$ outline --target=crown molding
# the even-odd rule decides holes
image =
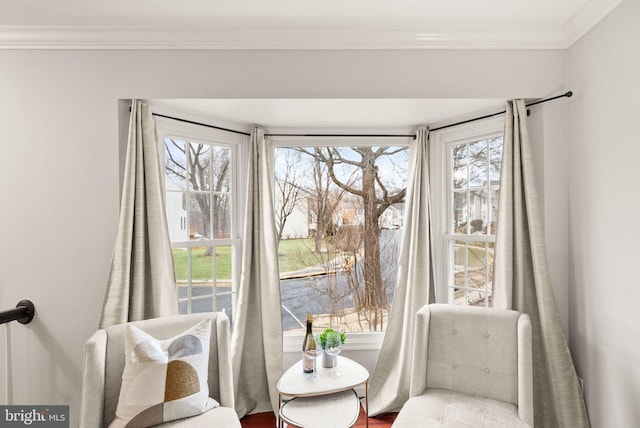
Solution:
[[[517,29],[433,30],[361,27],[327,26],[231,27],[201,30],[194,30],[106,27],[34,27],[0,26],[0,49],[564,49],[566,45],[562,29],[535,29],[527,30]]]
[[[591,0],[573,17],[565,24],[563,31],[567,46],[571,46],[623,2],[625,0]]]
[[[218,25],[213,28],[155,28],[79,26],[0,26],[0,49],[215,49],[567,49],[624,0],[591,0],[565,25],[558,27],[534,28],[422,28],[374,25],[370,26],[328,25],[313,24],[253,25],[236,21]]]

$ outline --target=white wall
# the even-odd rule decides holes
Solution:
[[[118,220],[120,173],[118,98],[306,97],[355,98],[361,97],[494,98],[538,97],[563,88],[565,51],[443,51],[0,51],[0,141],[2,152],[0,174],[0,309],[9,309],[24,297],[34,301],[38,315],[30,325],[11,324],[14,377],[13,394],[15,404],[71,404],[71,426],[77,425],[81,398],[82,346],[97,327]],[[618,231],[624,224],[608,221],[601,228]],[[619,304],[632,304],[622,296],[611,294]],[[582,350],[592,350],[582,339],[575,341]],[[606,259],[612,252],[590,249]],[[575,319],[584,324],[581,308]],[[629,173],[617,168],[612,172],[618,175]],[[0,373],[0,386],[6,383],[5,375]],[[633,248],[628,247],[625,256],[630,258]],[[625,219],[631,216],[631,210],[621,214]],[[0,340],[4,341],[4,328],[0,328]],[[0,391],[0,403],[5,401],[4,391]],[[629,326],[627,317],[618,325]],[[620,218],[621,211],[610,208]],[[594,226],[584,218],[584,226]],[[607,310],[610,318],[617,312]],[[630,281],[615,285],[622,288]]]
[[[584,378],[585,394],[593,427],[640,427],[640,293],[640,282],[636,270],[640,261],[640,230],[637,225],[640,202],[638,187],[640,180],[640,141],[638,125],[640,118],[640,1],[627,0],[568,51],[569,79],[575,93],[570,106],[570,242],[570,339],[578,370]]]

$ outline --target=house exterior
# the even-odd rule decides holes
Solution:
[[[283,232],[283,239],[294,239],[315,237],[317,232],[317,226],[309,198],[299,201],[298,207],[287,218]],[[363,209],[356,207],[353,203],[349,202],[350,198],[347,198],[337,206],[332,218],[333,225],[336,227],[349,226],[364,226],[364,216]],[[379,227],[382,229],[399,229],[403,224],[404,203],[397,203],[387,208],[379,219]]]
[[[171,180],[167,180],[165,185],[167,190],[166,197],[166,211],[169,234],[172,242],[177,241],[185,241],[189,240],[190,233],[187,221],[187,211],[185,207],[184,194],[177,192],[172,192],[172,190],[180,190]]]

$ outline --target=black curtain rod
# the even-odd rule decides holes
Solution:
[[[380,138],[415,138],[415,134],[312,134],[306,133],[304,134],[265,134],[265,136],[276,137],[357,137]]]
[[[169,119],[181,122],[186,123],[202,126],[215,129],[229,132],[243,135],[248,136],[252,134],[241,131],[226,128],[203,123],[184,119],[160,114],[156,113],[151,113],[155,116]]]
[[[20,324],[26,324],[30,323],[33,319],[35,314],[35,307],[33,303],[29,300],[21,300],[16,306],[16,308],[0,312],[0,324],[2,324],[17,320]]]
[[[432,132],[452,127],[457,126],[500,115],[506,113],[506,109],[502,111],[498,112],[466,120],[430,129],[430,132]],[[539,100],[525,105],[528,107],[539,104],[554,100],[565,97],[570,97],[573,95],[572,91],[565,92],[567,93],[545,99]]]
[[[379,138],[415,138],[415,134],[265,134],[265,136],[276,137],[339,137],[343,138],[356,137]],[[250,134],[245,132],[216,126],[174,117],[153,113],[154,116],[161,117],[182,122],[211,128],[243,135],[250,136]],[[430,129],[430,132],[432,132],[489,118],[506,113],[506,109],[502,111],[485,115],[446,125]],[[545,99],[540,100],[526,104],[526,108],[532,106],[561,98],[566,97],[570,97],[574,94],[571,90],[563,94]]]

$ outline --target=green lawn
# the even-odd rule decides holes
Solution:
[[[320,264],[325,262],[324,258],[319,257],[311,251],[314,247],[314,241],[311,239],[294,239],[290,240],[281,240],[279,248],[279,255],[280,271],[284,272],[298,270],[303,268]],[[192,277],[194,280],[211,278],[212,272],[212,257],[205,255],[205,248],[195,248],[191,250],[192,252]],[[231,279],[231,246],[225,246],[223,247],[216,247],[216,273],[218,279]],[[173,249],[173,256],[177,280],[186,280],[188,272],[188,253],[186,249]]]
[[[326,255],[317,255],[313,251],[315,244],[313,239],[291,239],[281,241],[278,249],[279,255],[279,260],[280,272],[287,272],[302,269],[311,266],[322,264],[326,262]]]
[[[205,255],[206,248],[192,248],[192,276],[193,280],[205,280],[212,277],[212,256]],[[231,279],[231,246],[216,247],[216,275],[218,279]],[[187,280],[188,253],[186,249],[173,249],[174,264],[176,272],[176,280]]]

